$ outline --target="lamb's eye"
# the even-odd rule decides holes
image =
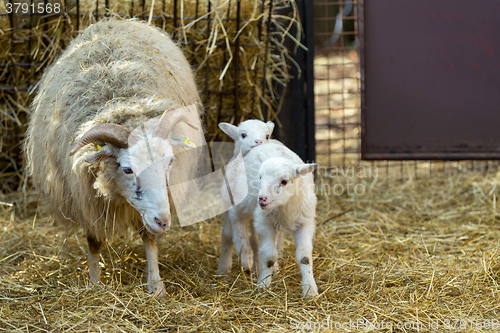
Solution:
[[[170,161],[170,164],[172,164],[175,159],[173,156]]]
[[[266,140],[269,140],[269,134],[266,134]]]
[[[284,179],[283,179],[280,184],[284,186],[286,186],[288,182],[288,180]]]
[[[242,133],[241,136],[242,138],[246,138],[247,136],[247,134],[246,133]]]
[[[132,174],[133,172],[131,168],[129,167],[123,167],[122,169],[125,174]]]

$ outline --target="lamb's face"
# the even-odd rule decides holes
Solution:
[[[265,123],[259,120],[252,119],[240,123],[237,127],[228,123],[220,123],[219,127],[234,140],[236,144],[240,149],[244,157],[251,149],[264,143],[268,143],[269,140],[274,128],[274,123],[270,122]]]
[[[259,171],[260,179],[260,189],[258,197],[258,201],[260,206],[263,210],[267,210],[284,205],[288,202],[291,197],[299,193],[301,190],[300,186],[303,186],[303,182],[297,181],[297,178],[305,175],[313,171],[317,166],[317,164],[294,164],[291,160],[280,157],[266,159],[262,164]]]
[[[172,147],[168,140],[163,140],[158,137],[149,137],[148,140],[141,140],[127,149],[121,149],[116,159],[119,165],[116,171],[116,181],[120,193],[127,201],[131,205],[140,213],[145,227],[148,231],[154,234],[161,233],[168,229],[171,224],[171,218],[170,207],[168,197],[168,186],[169,176],[174,158]]]

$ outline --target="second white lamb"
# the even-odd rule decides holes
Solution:
[[[315,193],[313,177],[311,172],[316,168],[317,164],[306,164],[292,151],[280,143],[269,143],[252,148],[244,158],[248,190],[248,194],[244,201],[232,209],[234,217],[253,215],[253,224],[260,244],[258,245],[259,271],[258,284],[262,287],[269,287],[276,268],[279,244],[278,240],[280,232],[288,232],[293,233],[296,245],[296,259],[302,275],[302,291],[304,297],[313,297],[319,294],[313,275],[313,263],[312,259],[313,239],[315,231],[315,212],[317,200]],[[227,170],[226,174],[229,182],[238,183],[238,177],[241,178],[241,170]],[[232,247],[231,240],[222,235],[222,253],[228,253],[228,246]]]

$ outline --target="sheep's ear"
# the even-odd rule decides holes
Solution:
[[[315,170],[318,166],[318,164],[316,163],[312,163],[310,164],[300,164],[296,165],[296,176],[302,175],[302,176],[307,174]]]
[[[269,121],[266,123],[269,130],[269,134],[271,135],[274,129],[275,125],[273,122]]]
[[[225,133],[231,137],[235,142],[238,136],[238,127],[228,123],[222,122],[224,123],[219,123],[218,127]]]
[[[91,164],[96,164],[94,163],[102,162],[114,156],[113,150],[106,145],[98,150],[97,152],[85,158],[85,161]]]

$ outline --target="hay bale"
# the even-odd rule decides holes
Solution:
[[[185,0],[147,1],[143,7],[141,2],[131,0],[119,1],[108,1],[109,7],[107,12],[105,1],[80,0],[78,10],[73,1],[65,1],[69,12],[59,16],[39,16],[36,20],[32,18],[30,30],[29,16],[17,15],[11,20],[6,16],[0,16],[0,169],[2,176],[1,191],[12,192],[25,188],[27,179],[23,169],[23,161],[19,142],[23,139],[30,112],[30,102],[37,82],[43,72],[60,53],[78,32],[106,15],[119,15],[148,20],[173,35],[181,46],[194,69],[202,98],[206,108],[207,139],[212,142],[220,133],[216,125],[222,121],[238,122],[250,118],[263,119],[262,105],[269,107],[272,117],[278,112],[279,98],[274,91],[274,83],[285,84],[289,78],[286,62],[288,51],[283,45],[283,40],[287,38],[290,25],[300,23],[295,17],[285,17],[269,11],[271,2],[256,0],[231,1],[215,0],[209,1]],[[273,1],[273,8],[291,6],[289,1]],[[270,18],[277,28],[269,35],[267,27]],[[0,12],[5,12],[5,2],[0,2]],[[52,0],[48,3],[56,3],[60,0]],[[10,21],[15,23],[14,30]]]

